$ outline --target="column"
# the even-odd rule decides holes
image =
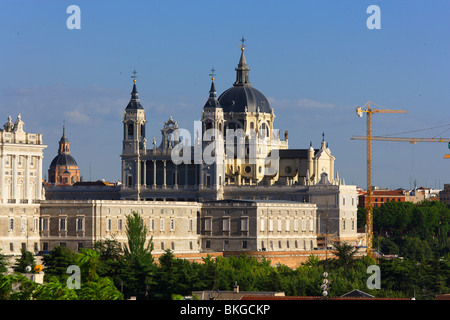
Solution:
[[[177,190],[178,186],[178,165],[175,164],[175,169],[174,184],[174,188],[176,188]]]
[[[156,188],[156,160],[153,160],[153,188]]]
[[[29,157],[31,157],[27,155],[25,156],[24,157],[24,168],[25,166],[24,175],[24,192],[23,199],[30,203],[29,188],[30,179],[29,178]]]
[[[38,156],[36,157],[37,169],[37,179],[36,183],[37,195],[37,199],[34,200],[41,200],[42,198],[42,162],[43,156]]]
[[[1,203],[5,203],[7,202],[6,200],[7,196],[5,190],[5,182],[4,184],[5,176],[5,165],[3,165],[5,161],[5,157],[8,157],[8,155],[3,153],[2,157],[0,157],[1,164],[0,167],[0,197]]]
[[[166,188],[166,160],[163,160],[163,188]]]
[[[17,157],[16,155],[12,155],[11,163],[12,175],[12,182],[11,199],[15,199],[16,204],[18,200],[16,199],[17,189]]]
[[[145,159],[143,162],[143,179],[142,183],[144,186],[145,188],[147,184],[147,178],[146,165],[147,161]]]

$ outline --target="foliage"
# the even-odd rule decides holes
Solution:
[[[59,280],[63,281],[67,276],[66,272],[68,267],[76,264],[76,255],[73,251],[66,247],[58,246],[51,250],[49,254],[44,255],[43,259],[44,271],[45,272],[44,281],[48,281],[53,276],[57,277]]]
[[[127,221],[126,232],[128,240],[127,246],[125,248],[124,253],[125,257],[128,261],[143,264],[153,264],[152,250],[153,252],[153,244],[152,239],[147,243],[147,247],[145,244],[147,240],[147,233],[148,231],[142,219],[137,212],[134,212],[130,215],[126,216]]]
[[[399,254],[411,258],[420,260],[430,258],[431,255],[442,256],[450,252],[449,242],[450,230],[450,208],[443,203],[436,201],[424,201],[417,204],[406,202],[387,202],[380,207],[374,209],[374,234],[377,239],[374,243],[379,242],[384,250],[389,254]]]
[[[36,264],[34,256],[31,252],[21,249],[21,258],[17,259],[16,263],[13,267],[13,270],[17,272],[26,273],[24,272],[29,272],[33,273],[34,272],[34,268]],[[28,266],[31,268],[30,271],[27,271],[26,268]]]
[[[7,266],[6,257],[2,254],[0,252],[0,275],[7,271]],[[1,248],[0,250],[1,252]]]
[[[38,284],[19,273],[15,273],[10,275],[0,275],[0,300],[29,300],[33,292],[38,286]]]

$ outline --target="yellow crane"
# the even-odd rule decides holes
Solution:
[[[384,108],[375,104],[373,104],[383,109],[372,109],[371,106],[372,102],[368,101],[363,107],[357,107],[356,112],[359,117],[363,117],[363,113],[366,113],[366,122],[367,134],[366,138],[367,146],[367,198],[368,202],[366,212],[366,232],[367,252],[368,256],[372,256],[373,230],[373,214],[372,191],[372,139],[373,141],[372,132],[372,114],[379,113],[406,113],[406,110],[393,110]],[[363,108],[367,106],[364,110]]]
[[[389,141],[406,142],[410,142],[411,144],[415,144],[418,142],[450,142],[450,138],[419,138],[397,137],[392,137],[376,136],[372,136],[371,140],[374,141]],[[353,140],[367,140],[367,136],[354,136],[350,139]]]

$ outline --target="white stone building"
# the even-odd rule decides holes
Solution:
[[[39,250],[40,235],[39,231],[40,203],[44,198],[42,183],[42,167],[43,151],[47,146],[43,144],[42,134],[28,133],[24,131],[24,124],[19,113],[15,123],[10,116],[0,132],[0,246],[2,254],[19,253],[22,248],[35,251]]]

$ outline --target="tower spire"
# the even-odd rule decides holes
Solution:
[[[246,40],[243,36],[240,41],[243,43],[240,45],[241,49],[241,53],[239,62],[237,68],[235,68],[236,72],[236,81],[233,86],[251,86],[251,84],[249,80],[249,73],[250,69],[247,64],[246,61],[245,57],[244,52],[246,45],[244,44]]]
[[[131,94],[131,98],[129,103],[126,108],[127,109],[143,109],[143,108],[140,103],[136,86],[136,80],[137,76],[136,75],[137,71],[135,69],[132,73],[134,74],[130,77],[133,79],[133,86]]]
[[[216,95],[216,91],[214,82],[215,78],[215,71],[216,71],[213,66],[209,75],[210,77],[211,75],[211,85],[209,93],[209,97],[204,107],[205,108],[212,107],[216,108],[220,108],[221,107]]]
[[[216,98],[216,91],[214,82],[215,78],[215,71],[214,67],[212,67],[211,71],[212,72],[208,75],[211,76],[211,87],[209,93],[210,93],[209,97],[212,98]]]

